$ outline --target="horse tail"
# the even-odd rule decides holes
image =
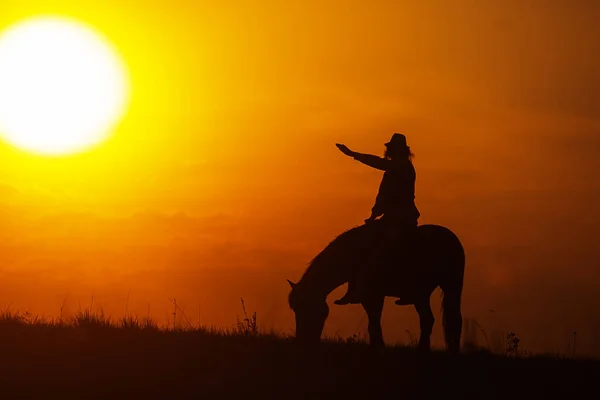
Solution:
[[[443,315],[443,324],[445,341],[448,351],[457,355],[460,351],[460,344],[463,320],[461,310],[461,302],[464,276],[465,260],[464,251],[460,245],[460,253],[453,264],[453,268],[447,272],[449,273],[440,285],[443,293],[442,307]]]

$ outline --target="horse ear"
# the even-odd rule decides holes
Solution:
[[[295,288],[297,284],[293,282],[288,279],[287,281],[292,289],[294,289]]]

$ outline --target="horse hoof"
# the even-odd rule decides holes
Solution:
[[[431,348],[429,344],[422,344],[417,346],[417,350],[418,354],[423,355],[427,355],[431,353]]]
[[[381,343],[374,343],[369,346],[369,353],[372,355],[378,356],[382,356],[386,353],[386,349],[385,344]]]
[[[451,350],[449,352],[448,350],[448,354],[451,356],[449,357],[458,357],[460,355],[460,351],[458,350]]]

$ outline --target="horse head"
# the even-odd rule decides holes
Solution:
[[[294,283],[288,280],[292,290],[291,291],[288,299],[290,308],[294,311],[295,315],[296,333],[296,339],[300,342],[306,344],[315,344],[320,340],[324,325],[329,313],[329,308],[324,297],[307,290],[307,287],[299,283]]]

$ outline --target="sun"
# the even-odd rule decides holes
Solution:
[[[65,18],[41,17],[20,22],[0,33],[0,135],[9,143],[23,150],[39,154],[55,156],[76,153],[89,149],[105,140],[124,115],[129,101],[129,86],[127,72],[124,64],[111,44],[95,30],[80,22]]]

